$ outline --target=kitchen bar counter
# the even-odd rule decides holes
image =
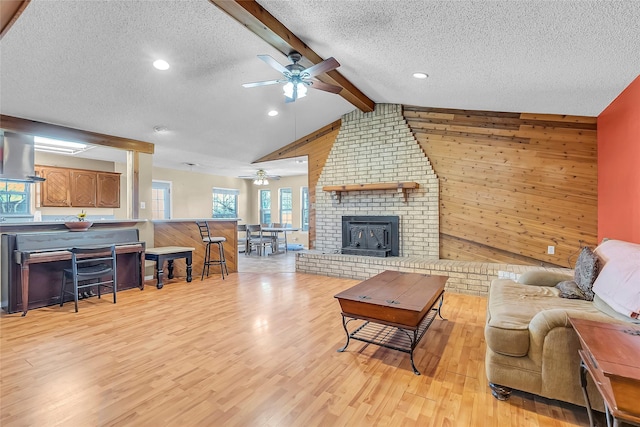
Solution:
[[[192,268],[194,278],[201,275],[203,266],[205,245],[200,236],[196,221],[206,221],[209,225],[211,236],[218,236],[225,237],[224,250],[227,267],[230,273],[237,272],[238,260],[237,218],[220,219],[206,218],[181,218],[183,219],[152,220],[154,228],[154,247],[173,246],[194,247]],[[186,265],[184,260],[176,260],[174,266],[177,276],[186,277]],[[219,276],[219,267],[211,266],[210,276]],[[212,256],[216,256],[213,250]]]

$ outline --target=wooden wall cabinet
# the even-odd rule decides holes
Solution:
[[[97,207],[106,208],[120,208],[120,175],[116,173],[97,172]]]
[[[71,202],[71,206],[76,207],[96,207],[97,193],[97,175],[95,171],[74,170],[70,170],[71,180],[71,186],[70,190]]]
[[[67,207],[71,206],[70,190],[71,184],[70,175],[70,171],[67,169],[47,167],[37,167],[36,171],[38,175],[46,180],[40,186],[40,205],[44,207]]]
[[[36,170],[40,176],[46,179],[40,186],[40,206],[46,207],[120,208],[120,173],[43,166],[37,166]]]

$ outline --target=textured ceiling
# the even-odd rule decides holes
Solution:
[[[279,74],[257,58],[257,54],[269,54],[285,65],[286,58],[206,0],[162,1],[53,1],[33,0],[0,43],[0,111],[5,114],[155,143],[154,165],[232,176],[249,175],[262,166],[272,174],[288,175],[301,173],[307,168],[292,161],[255,166],[251,162],[339,118],[354,108],[339,96],[314,90],[295,103],[285,105],[280,86],[244,89],[241,83],[278,78]],[[476,2],[460,1],[258,1],[322,57],[334,56],[342,65],[338,70],[374,101],[434,107],[597,116],[640,72],[640,1]],[[172,65],[167,72],[156,71],[150,64],[161,56]],[[410,75],[418,70],[430,74],[427,80],[415,80]],[[167,134],[154,133],[153,126],[168,127]],[[271,108],[281,111],[277,117],[266,116]],[[101,155],[100,149],[87,152]]]

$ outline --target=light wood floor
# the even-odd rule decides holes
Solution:
[[[584,409],[516,392],[508,402],[495,401],[488,390],[483,366],[484,342],[485,298],[448,293],[442,311],[448,321],[436,320],[416,351],[416,365],[424,375],[413,375],[407,354],[353,341],[344,354],[335,351],[345,343],[338,302],[332,296],[358,282],[351,280],[291,273],[235,273],[223,280],[216,276],[201,282],[198,277],[191,283],[173,280],[160,291],[149,285],[143,292],[136,289],[119,292],[117,304],[95,298],[81,301],[79,314],[73,313],[73,303],[33,310],[23,319],[18,314],[1,316],[1,398],[0,426],[64,426],[559,426],[586,426],[587,420]]]

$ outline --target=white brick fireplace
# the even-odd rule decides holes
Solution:
[[[366,215],[399,216],[400,257],[415,257],[439,259],[439,247],[438,180],[429,162],[403,116],[401,105],[389,104],[377,104],[374,112],[366,113],[356,110],[343,116],[341,128],[319,179],[316,191],[316,250],[325,253],[338,253],[342,245],[341,219],[343,215]],[[323,191],[323,186],[358,184],[376,184],[394,182],[417,182],[420,188],[406,190],[406,196],[401,192],[390,190],[351,191],[341,193],[340,199],[330,192]]]

